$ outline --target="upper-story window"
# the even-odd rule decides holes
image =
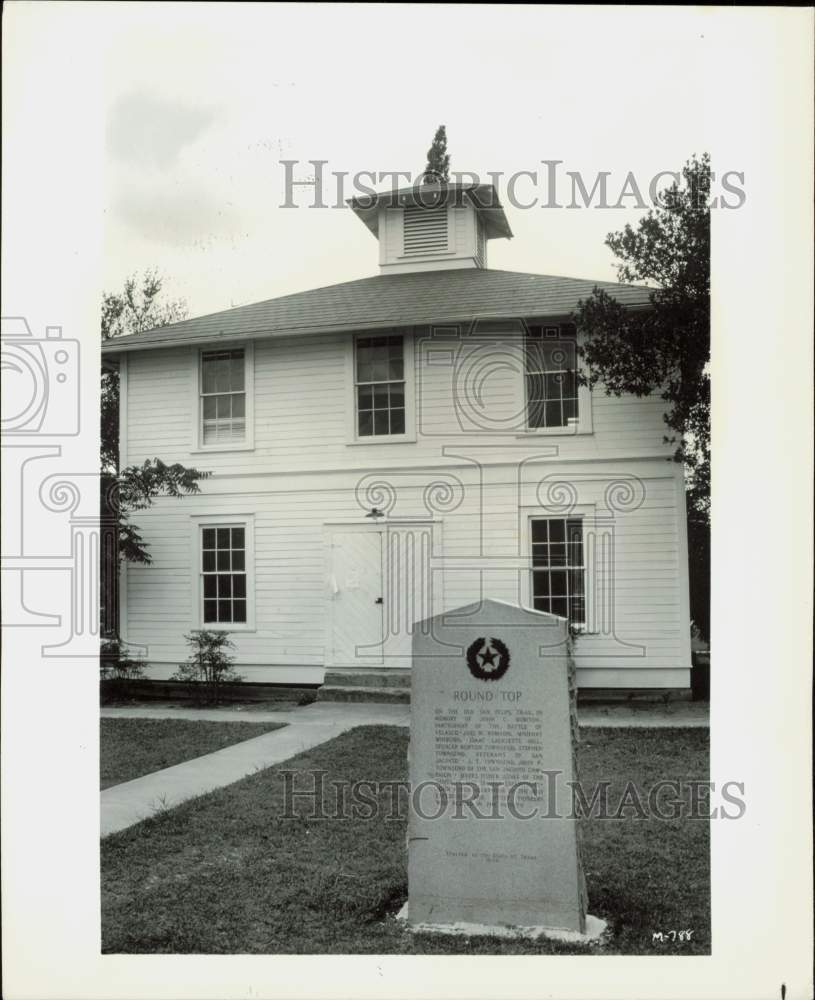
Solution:
[[[576,332],[572,324],[560,326],[530,327],[525,342],[527,428],[575,428],[579,420],[579,389],[577,381],[577,365]]]
[[[193,449],[219,450],[244,450],[253,448],[253,387],[254,381],[253,346],[251,342],[238,347],[199,351],[197,357],[197,407],[192,411],[198,414]]]
[[[374,436],[395,435],[404,435],[406,428],[406,415],[405,345],[403,335],[358,337],[355,346],[355,387],[357,436],[361,438]]]
[[[243,349],[202,352],[200,388],[202,423],[202,444],[208,445],[226,441],[243,441],[246,437],[246,408],[245,357]]]

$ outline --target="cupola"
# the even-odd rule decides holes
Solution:
[[[347,203],[379,241],[380,272],[384,274],[487,266],[487,244],[490,239],[513,237],[494,185],[486,184],[439,183],[425,185],[360,196]]]

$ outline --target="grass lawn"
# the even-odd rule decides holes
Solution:
[[[283,817],[283,770],[325,770],[326,812],[334,811],[331,780],[407,780],[407,730],[371,725],[352,730],[277,767],[270,768],[113,835],[102,842],[102,944],[104,953],[317,953],[578,954],[601,949],[557,943],[409,935],[393,917],[407,897],[405,820],[384,818],[335,820]],[[698,819],[658,819],[583,820],[583,856],[591,912],[610,921],[610,937],[603,954],[710,954],[709,822]],[[642,789],[661,779],[708,781],[708,732],[703,729],[584,729],[579,761],[581,782],[589,798],[595,782],[612,781],[611,793],[620,795],[628,779]],[[692,929],[692,941],[652,944],[652,932]],[[305,775],[294,775],[294,788],[305,787]]]
[[[280,728],[281,723],[211,722],[173,719],[108,718],[100,719],[100,787],[103,789],[209,753]]]

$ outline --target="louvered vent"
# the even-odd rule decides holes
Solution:
[[[448,218],[447,207],[427,208],[420,206],[407,206],[404,210],[403,233],[403,251],[405,256],[424,255],[444,252],[449,249],[448,240]]]

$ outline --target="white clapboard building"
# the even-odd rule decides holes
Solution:
[[[143,650],[151,678],[168,678],[187,654],[184,634],[199,628],[228,629],[236,646],[237,668],[248,683],[363,686],[408,675],[414,622],[487,596],[567,616],[577,631],[576,662],[580,689],[688,689],[691,657],[683,468],[671,460],[660,398],[617,397],[579,385],[574,376],[577,331],[569,317],[598,283],[630,310],[649,308],[647,288],[487,268],[488,241],[512,236],[506,217],[491,186],[451,185],[433,201],[433,189],[399,192],[351,202],[353,212],[379,242],[379,275],[223,311],[103,344],[103,352],[121,368],[121,465],[159,458],[212,472],[198,496],[161,500],[135,518],[153,556],[152,566],[127,565],[121,578],[120,631],[124,640]]]

